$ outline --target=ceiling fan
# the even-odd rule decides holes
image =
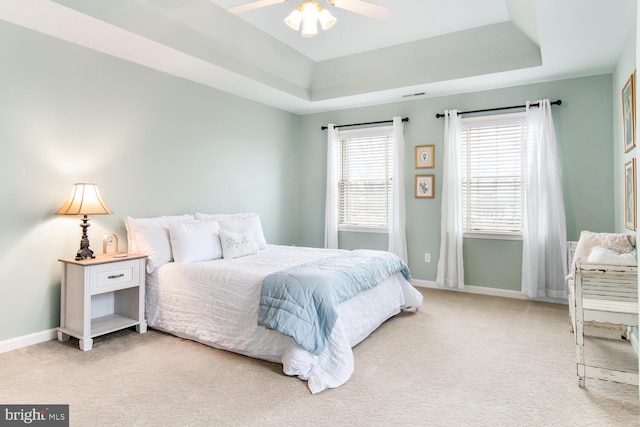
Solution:
[[[318,0],[302,0],[301,4],[284,20],[288,26],[297,31],[302,23],[302,37],[310,37],[317,34],[317,25],[319,21],[324,31],[328,29],[336,22],[336,18],[331,15],[329,11],[325,9],[319,4]],[[383,19],[389,16],[390,12],[388,8],[370,3],[362,0],[327,0],[328,4],[337,8],[342,9],[374,19]],[[227,10],[231,13],[237,14],[276,4],[287,2],[289,0],[258,0],[228,8]]]

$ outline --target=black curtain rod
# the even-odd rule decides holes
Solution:
[[[335,128],[351,127],[356,126],[374,125],[383,124],[388,124],[393,123],[393,120],[384,120],[386,121],[381,121],[362,123],[349,124],[341,125],[336,125]],[[408,122],[410,118],[406,117],[401,120],[404,122]],[[323,126],[322,125],[321,130],[325,130],[328,129],[328,126]]]
[[[470,111],[458,112],[458,115],[475,113],[486,112],[513,109],[526,108],[526,105],[517,105],[519,106],[514,106],[502,107],[486,109],[476,110]],[[563,101],[558,100],[550,103],[552,105],[561,105]],[[435,118],[440,118],[445,117],[445,114],[437,113]],[[539,103],[533,103],[529,106],[539,106]]]

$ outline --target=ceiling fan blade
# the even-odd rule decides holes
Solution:
[[[375,19],[384,19],[388,17],[391,11],[388,8],[370,3],[360,0],[329,0],[329,3],[339,8]]]
[[[237,6],[229,7],[227,10],[228,12],[236,14],[264,7],[270,6],[275,4],[287,2],[289,0],[259,0],[251,2],[242,4]]]

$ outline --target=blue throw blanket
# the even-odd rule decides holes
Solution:
[[[312,353],[318,355],[323,351],[337,318],[337,306],[359,292],[373,287],[397,272],[401,272],[409,282],[411,278],[407,265],[397,256],[388,252],[368,250],[355,250],[336,256],[322,259],[290,268],[268,275],[263,282],[258,318],[258,324],[292,337],[301,346]]]

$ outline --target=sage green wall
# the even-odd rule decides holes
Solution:
[[[615,231],[621,233],[635,233],[625,227],[624,208],[625,199],[624,196],[624,167],[627,162],[635,157],[637,149],[631,150],[627,153],[624,152],[624,137],[622,111],[621,93],[631,74],[635,73],[636,65],[636,34],[635,30],[630,36],[625,45],[620,58],[613,73],[613,91],[612,95],[613,109],[613,126],[612,149],[614,162],[613,166],[615,205]],[[639,136],[639,130],[635,130]]]
[[[298,187],[297,152],[298,116],[259,104],[0,21],[0,183],[2,206],[0,213],[0,341],[53,328],[59,325],[60,268],[57,259],[73,257],[80,244],[79,217],[57,217],[53,214],[62,204],[75,182],[96,182],[113,215],[92,217],[89,233],[93,249],[100,253],[102,237],[107,232],[117,232],[124,247],[126,238],[123,222],[124,216],[152,216],[196,211],[213,212],[256,211],[261,216],[267,240],[273,243],[291,244],[297,242],[297,207]]]
[[[440,212],[444,119],[436,119],[435,114],[446,109],[472,110],[493,107],[523,104],[526,100],[551,99],[562,99],[562,106],[553,107],[553,112],[563,173],[563,188],[567,218],[568,239],[577,239],[582,228],[600,231],[612,230],[614,225],[613,163],[611,146],[612,124],[612,76],[608,74],[510,88],[361,108],[308,115],[301,118],[301,147],[300,166],[303,189],[300,200],[300,222],[299,245],[322,246],[323,239],[326,150],[326,132],[319,129],[327,123],[344,124],[389,119],[393,116],[409,116],[410,122],[405,125],[405,175],[409,264],[414,279],[435,280],[440,241]],[[521,254],[521,242],[474,239],[465,239],[464,248],[466,284],[512,290],[520,290]],[[414,176],[423,173],[436,173],[436,195],[434,199],[417,199],[413,198]],[[435,144],[436,148],[436,167],[431,170],[415,170],[413,155],[415,145]],[[340,233],[340,245],[346,247],[379,247],[387,244],[379,235]],[[424,263],[424,256],[427,252],[431,254],[432,263]]]

